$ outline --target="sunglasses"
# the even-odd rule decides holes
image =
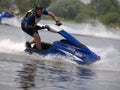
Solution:
[[[37,12],[38,11],[42,12],[43,10],[43,8],[35,8]]]

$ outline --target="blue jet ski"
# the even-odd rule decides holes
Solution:
[[[5,18],[10,18],[15,16],[10,12],[0,12],[0,19]]]
[[[46,43],[47,42],[42,42],[42,49],[44,49],[40,51],[33,49],[35,48],[29,48],[25,49],[25,53],[26,52],[30,54],[46,55],[63,55],[63,56],[71,58],[71,60],[78,64],[90,64],[96,61],[100,60],[100,56],[97,55],[86,46],[81,43],[70,34],[63,29],[61,31],[61,29],[56,31],[56,30],[48,25],[47,26],[48,30],[54,32],[56,32],[63,36],[66,39],[59,40],[61,41],[56,41],[52,44]]]

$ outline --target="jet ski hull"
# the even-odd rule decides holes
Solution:
[[[26,52],[30,54],[46,55],[59,55],[67,57],[73,61],[78,64],[90,64],[96,61],[100,60],[100,56],[96,55],[95,53],[91,51],[84,45],[83,46],[78,48],[78,47],[73,46],[67,43],[64,43],[68,41],[64,40],[60,40],[62,41],[57,41],[52,44],[54,45],[46,43],[42,43],[43,50],[39,51],[32,48],[29,48],[25,49],[25,53]]]

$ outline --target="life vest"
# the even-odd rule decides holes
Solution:
[[[38,16],[36,11],[34,9],[30,9],[32,10],[27,11],[25,17],[24,15],[24,19],[22,19],[26,21],[27,17],[32,16],[36,17],[35,18],[35,22],[34,20],[35,24],[35,25],[41,20],[41,16]]]

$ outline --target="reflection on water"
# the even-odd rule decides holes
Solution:
[[[48,61],[50,60],[35,60],[29,59],[29,61],[28,63],[28,59],[12,59],[10,58],[15,58],[14,54],[13,56],[6,55],[7,58],[10,57],[8,60],[6,60],[1,57],[5,55],[4,54],[0,54],[2,55],[0,58],[0,90],[75,90],[96,90],[97,87],[97,90],[119,90],[120,88],[120,84],[119,86],[120,80],[120,76],[119,78],[120,72],[115,71],[99,70],[95,70],[92,65],[88,66],[78,66],[73,64],[62,62],[56,61],[58,62],[54,62],[54,60]],[[16,58],[18,58],[17,56]]]
[[[19,72],[20,80],[21,88],[23,88],[25,90],[30,90],[30,88],[35,87],[35,74],[36,68],[36,64],[24,64],[26,65],[22,65],[24,66],[22,71]]]
[[[93,79],[91,78],[95,76],[95,74],[92,70],[84,68],[80,68],[80,67],[76,70],[79,70],[77,72],[79,77],[80,75],[80,78],[89,79]]]
[[[19,76],[18,80],[20,84],[20,88],[22,88],[24,90],[31,90],[31,88],[34,88],[36,90],[57,90],[55,89],[59,90],[63,89],[70,90],[74,90],[72,89],[76,88],[76,90],[80,90],[79,89],[78,87],[85,84],[84,79],[86,82],[86,78],[88,80],[92,80],[95,73],[89,69],[82,67],[80,67],[72,65],[67,65],[60,63],[52,63],[36,62],[38,63],[34,63],[24,64],[22,70],[19,71],[19,75],[17,76]],[[75,87],[78,86],[77,88]]]

